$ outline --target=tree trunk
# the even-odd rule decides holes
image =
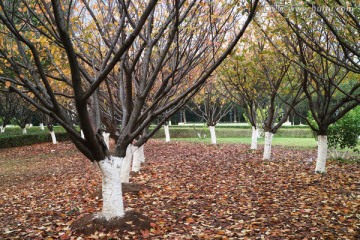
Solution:
[[[56,136],[54,131],[50,131],[51,139],[52,137],[52,142],[53,144],[57,144]]]
[[[121,182],[127,183],[129,182],[130,172],[133,155],[134,146],[131,144],[129,144],[126,150],[126,154],[124,158],[123,159],[121,167]]]
[[[140,171],[141,161],[141,149],[140,149],[141,147],[134,146],[133,149],[133,154],[132,171],[134,172],[138,172]]]
[[[123,162],[123,158],[111,156],[110,159],[108,158],[99,162],[99,167],[101,171],[102,175],[102,193],[103,201],[102,216],[108,220],[115,217],[124,217],[124,211],[122,194],[122,190],[121,171]]]
[[[264,147],[263,160],[270,160],[271,156],[271,149],[272,143],[273,133],[269,132],[265,132],[265,142]]]
[[[41,123],[40,123],[39,127],[40,125],[40,130],[45,130],[44,125],[45,124]]]
[[[81,138],[85,139],[84,134],[82,130],[80,130],[81,136]]]
[[[211,137],[211,142],[212,144],[216,144],[217,143],[216,140],[215,126],[209,126],[210,133]]]
[[[108,150],[111,149],[109,147],[109,143],[110,133],[104,132],[103,131],[102,135],[104,139],[104,141],[106,145]]]
[[[0,129],[1,133],[4,133],[5,131],[5,127],[1,126]]]
[[[140,154],[140,162],[143,163],[145,162],[144,147],[144,145],[141,145],[138,150]]]
[[[164,125],[165,135],[165,140],[166,142],[170,142],[170,137],[169,126],[168,125]]]
[[[23,134],[27,134],[27,129],[26,128],[22,128],[22,132]]]
[[[257,145],[258,129],[256,127],[252,126],[252,135],[251,148],[252,150],[256,150],[257,149]]]
[[[316,167],[315,172],[321,173],[325,173],[326,165],[327,153],[328,145],[327,136],[325,135],[319,135],[318,138],[318,151],[317,156]]]
[[[187,123],[185,110],[183,110],[183,121],[185,125]]]

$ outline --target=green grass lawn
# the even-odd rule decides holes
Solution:
[[[291,147],[306,148],[316,148],[317,146],[316,140],[313,138],[290,138],[280,137],[278,138],[274,137],[273,140],[273,145],[279,145]],[[251,138],[217,138],[217,143],[221,144],[224,143],[236,144],[238,143],[247,144],[251,145]],[[211,141],[210,138],[203,139],[197,138],[172,138],[173,141],[190,141],[202,143],[209,143],[209,145]],[[258,145],[263,145],[264,143],[264,138],[262,138],[258,139]]]

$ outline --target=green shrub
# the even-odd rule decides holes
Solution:
[[[38,143],[47,142],[51,142],[51,137],[49,131],[43,131],[43,133],[41,134],[31,134],[11,135],[7,135],[7,137],[4,137],[0,138],[0,148],[18,147],[19,146],[30,145]],[[63,141],[70,140],[66,132],[57,132],[56,135],[57,141]]]

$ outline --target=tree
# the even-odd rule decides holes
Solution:
[[[1,57],[16,77],[10,79],[0,78],[2,82],[9,81],[11,85],[9,90],[17,93],[38,109],[50,116],[65,129],[76,146],[88,159],[96,163],[101,170],[103,178],[103,203],[102,216],[108,220],[115,217],[122,217],[124,213],[122,198],[120,172],[129,165],[128,146],[136,139],[136,146],[141,146],[176,112],[181,108],[197,93],[208,78],[232,50],[241,37],[254,15],[258,1],[227,3],[220,3],[197,1],[181,1],[167,2],[152,0],[147,3],[132,1],[67,1],[51,0],[51,4],[46,1],[30,1],[22,0],[19,7],[22,11],[15,11],[9,1],[0,1],[0,22],[3,40],[0,50]],[[99,105],[99,92],[107,81],[112,81],[114,89],[119,95],[122,113],[121,126],[114,151],[109,151],[103,139],[100,128],[101,113]],[[69,98],[73,100],[84,138],[76,131],[61,101]],[[161,116],[159,123],[152,132],[145,132],[149,125]],[[185,82],[189,78],[192,84],[188,88],[184,88]],[[242,18],[243,26],[239,29],[236,24]],[[203,66],[197,74],[193,72],[199,65]],[[32,92],[32,97],[25,94],[24,90]],[[242,14],[242,9],[247,9],[247,15]],[[227,34],[231,31],[234,35]]]
[[[232,103],[228,103],[223,96],[224,89],[221,85],[219,81],[214,78],[209,81],[206,84],[188,105],[187,104],[188,109],[197,115],[204,120],[209,128],[211,139],[211,144],[216,144],[216,136],[215,127],[220,120],[231,110],[233,106]]]
[[[247,50],[242,52],[243,55],[236,56],[228,64],[224,72],[225,84],[230,83],[231,88],[228,88],[228,92],[233,98],[238,100],[245,107],[247,114],[247,118],[252,126],[252,149],[256,149],[257,131],[259,121],[265,133],[265,142],[263,159],[270,159],[271,153],[272,138],[277,131],[288,119],[289,115],[298,103],[303,100],[301,87],[300,83],[301,79],[296,72],[296,68],[289,59],[284,57],[276,51],[272,44],[276,43],[277,47],[285,48],[279,39],[274,35],[269,34],[265,35],[260,27],[265,26],[267,32],[272,31],[272,26],[259,23],[263,19],[256,19],[257,26],[254,26],[251,30],[251,38],[256,39],[256,42],[245,42],[243,47]]]
[[[18,103],[15,110],[14,121],[19,125],[22,130],[23,135],[24,134],[28,134],[27,133],[26,125],[29,124],[32,117],[34,113],[33,110],[32,105],[31,107],[28,103],[21,99],[17,95],[18,100],[17,103]]]
[[[318,140],[318,154],[315,172],[321,173],[325,172],[328,144],[328,134],[329,126],[337,121],[353,108],[358,105],[358,99],[360,95],[360,84],[356,80],[357,72],[351,65],[351,61],[342,50],[344,50],[343,46],[337,41],[332,31],[328,31],[328,26],[311,11],[300,11],[295,7],[291,11],[278,9],[272,1],[268,1],[277,11],[273,12],[272,24],[278,26],[276,32],[282,34],[281,38],[286,47],[286,51],[280,48],[276,48],[279,53],[298,65],[301,72],[302,80],[302,89],[306,97],[314,122],[309,121],[306,117],[297,112],[297,114],[307,121],[312,130],[317,134]],[[340,22],[335,23],[341,28],[347,28],[347,25]],[[314,46],[319,42],[324,42],[324,44],[315,49]],[[329,55],[336,56],[336,60],[329,58]],[[310,43],[308,39],[319,39]],[[272,42],[273,47],[277,47],[276,43]],[[308,37],[303,38],[305,33]]]
[[[291,1],[286,1],[279,7],[276,1],[270,0],[266,1],[272,6],[274,11],[278,12],[290,29],[301,41],[305,45],[328,61],[353,73],[360,74],[360,66],[359,62],[360,52],[360,44],[358,40],[360,37],[360,24],[358,16],[359,9],[355,2],[339,1],[300,1],[294,6]],[[348,93],[347,89],[342,89],[341,86],[333,85],[344,94]],[[357,96],[350,94],[349,97],[360,103],[360,99]],[[360,88],[360,83],[355,86]]]
[[[253,55],[250,49],[242,48],[234,51],[224,63],[219,71],[223,85],[226,90],[227,98],[243,107],[245,110],[246,119],[252,128],[252,134],[251,149],[255,150],[257,147],[258,130],[261,124],[259,113],[259,105],[262,98],[264,87],[263,80],[256,75],[256,71],[251,71],[256,68],[255,64],[252,60]]]
[[[15,112],[16,110],[17,104],[16,104],[18,100],[14,94],[6,92],[1,92],[0,90],[0,102],[1,100],[0,109],[0,116],[2,121],[1,128],[1,133],[5,132],[5,129],[6,127],[11,121],[15,116]]]

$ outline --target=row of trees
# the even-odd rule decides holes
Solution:
[[[0,128],[2,133],[4,133],[7,125],[11,123],[15,123],[22,129],[22,133],[25,134],[27,133],[27,127],[31,126],[33,120],[40,122],[40,129],[44,131],[44,124],[46,125],[49,131],[52,138],[52,142],[55,144],[57,143],[56,136],[53,127],[53,120],[48,116],[38,111],[34,107],[30,105],[17,95],[15,93],[7,92],[0,92],[0,116],[1,124]]]
[[[283,11],[278,9],[272,0],[259,6],[259,0],[245,1],[187,1],[183,0],[165,1],[152,0],[144,1],[30,0],[0,0],[0,62],[2,87],[8,91],[16,93],[36,108],[63,126],[78,149],[91,161],[98,165],[103,175],[103,206],[102,215],[107,219],[124,216],[121,188],[122,176],[127,176],[131,163],[139,149],[172,115],[181,109],[200,92],[206,92],[209,99],[211,90],[202,87],[218,75],[233,99],[246,108],[249,121],[256,130],[258,126],[258,109],[265,109],[263,119],[267,139],[264,154],[265,159],[269,158],[272,136],[295,108],[298,103],[306,98],[316,123],[310,127],[319,134],[319,153],[316,171],[325,172],[326,133],[329,127],[359,103],[359,84],[355,78],[359,72],[359,43],[353,40],[359,39],[359,22],[350,11],[332,14],[330,19],[320,11]],[[110,137],[117,142],[113,150],[106,141],[105,131],[110,133]],[[75,128],[73,122],[78,117],[83,136]],[[315,6],[305,1],[300,4],[310,10]],[[257,16],[250,30],[245,32],[257,11]],[[154,130],[148,130],[152,122],[158,122]],[[273,6],[274,11],[263,11],[268,6]],[[214,118],[207,114],[210,123],[215,124]],[[206,111],[215,107],[210,101]],[[223,69],[218,67],[226,60]],[[343,5],[340,0],[333,5]],[[277,120],[281,109],[282,117]]]
[[[153,1],[96,1],[58,0],[44,1],[20,0],[12,1],[0,0],[0,26],[1,42],[0,55],[3,74],[1,80],[11,91],[15,92],[41,111],[55,119],[65,129],[76,146],[87,158],[98,165],[103,175],[103,206],[102,215],[107,219],[124,216],[121,187],[121,171],[126,171],[130,163],[132,151],[126,151],[133,143],[137,149],[144,144],[171,116],[185,105],[198,91],[215,70],[234,48],[254,16],[258,1],[215,2],[211,1]],[[101,134],[105,129],[116,142],[115,149],[108,148]],[[75,130],[71,117],[73,113],[78,117],[84,138]],[[154,130],[148,131],[149,126],[156,119],[158,123]]]
[[[317,5],[304,1],[299,1],[296,6],[291,2],[286,2],[279,7],[276,1],[267,1],[268,5],[264,5],[258,9],[258,14],[244,39],[238,46],[238,52],[234,51],[221,70],[221,74],[229,95],[246,109],[247,116],[255,132],[262,125],[265,131],[265,138],[264,159],[270,159],[272,137],[293,112],[302,117],[316,134],[318,141],[318,154],[316,168],[316,172],[325,172],[328,145],[327,138],[330,127],[338,121],[359,104],[360,89],[359,74],[359,40],[359,21],[354,15],[354,11],[359,11],[354,4],[347,5],[341,1],[331,4],[324,2]],[[311,118],[297,110],[297,106],[303,102],[308,106],[311,113]],[[332,11],[330,15],[323,14],[325,9]]]

